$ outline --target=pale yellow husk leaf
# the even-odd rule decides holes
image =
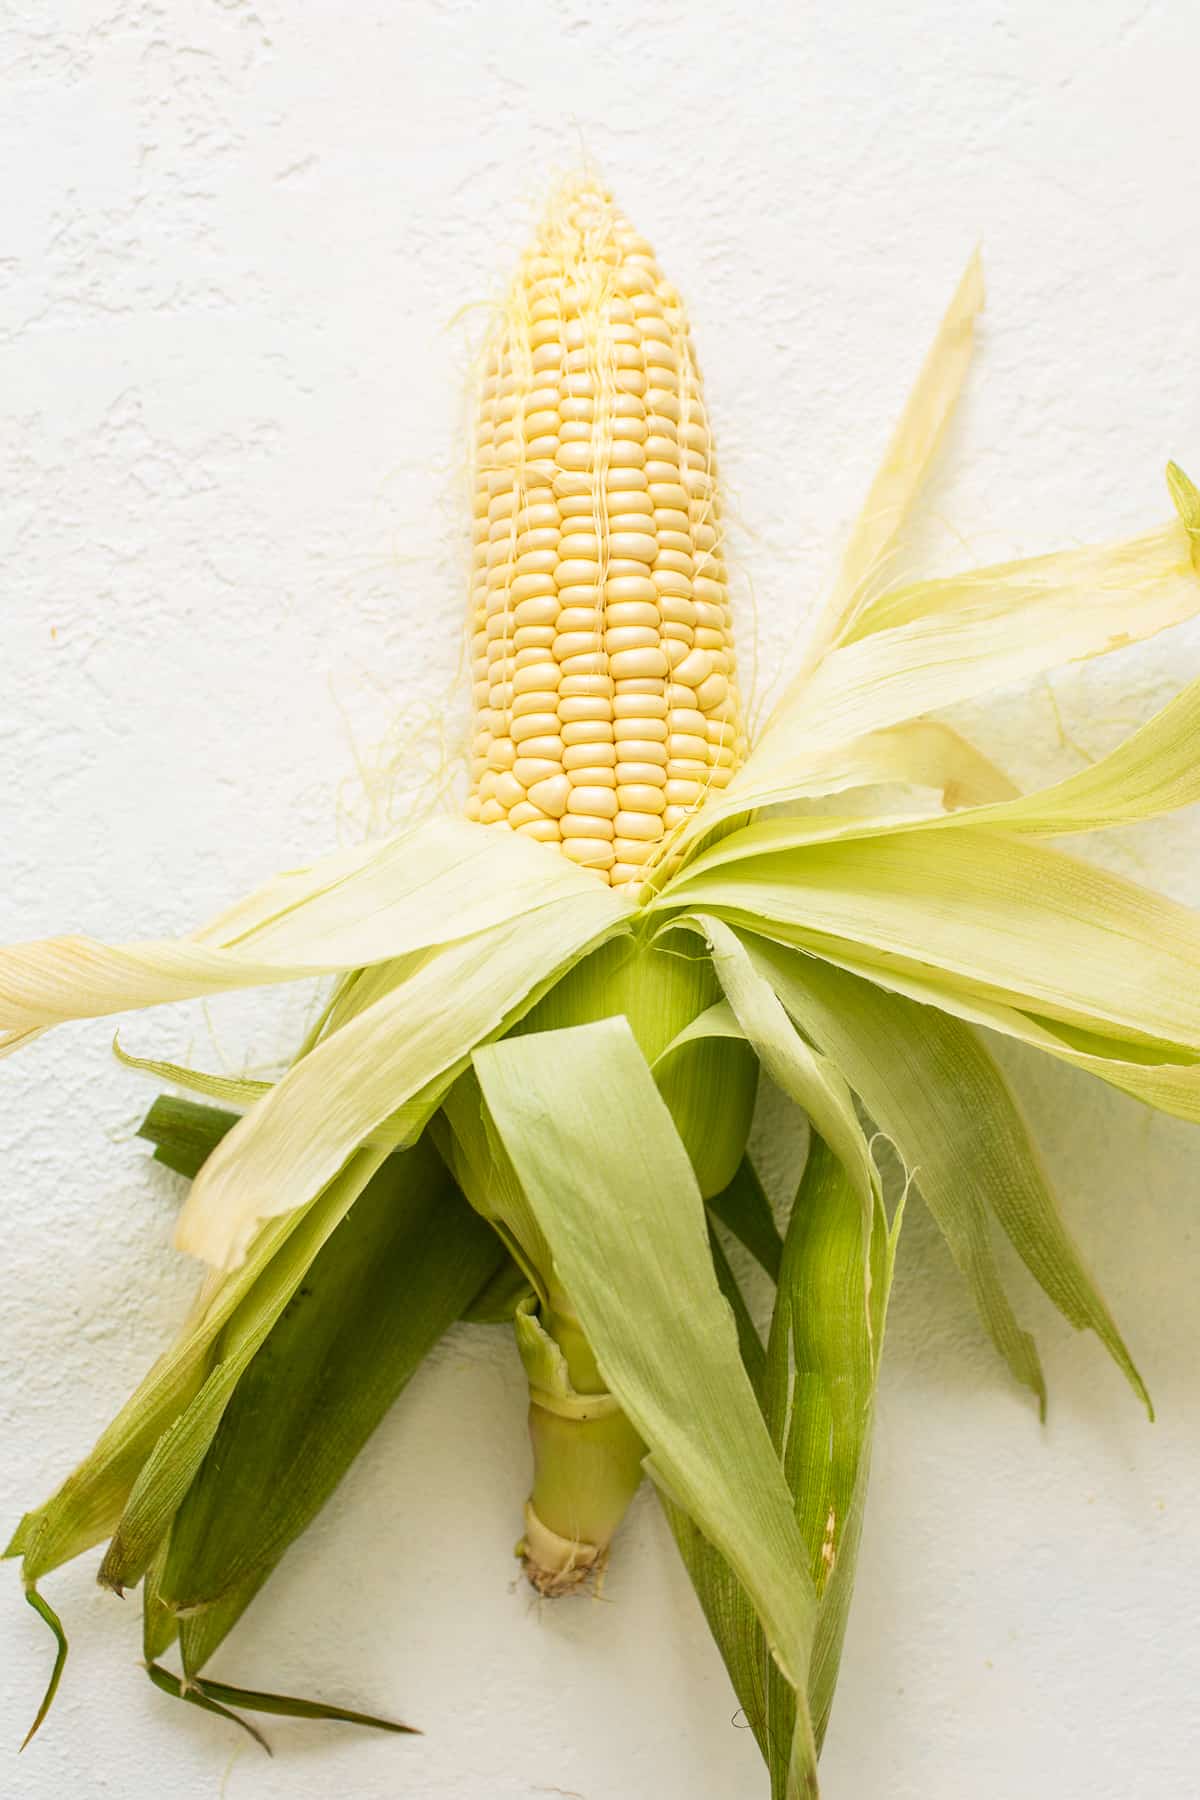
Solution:
[[[1067,552],[916,585],[887,596],[858,622],[855,637],[829,651],[788,706],[775,713],[747,761],[722,794],[713,797],[688,825],[675,846],[679,850],[707,835],[720,820],[755,808],[856,786],[839,768],[839,757],[853,768],[862,752],[851,745],[869,745],[861,785],[879,781],[879,742],[873,736],[906,721],[1035,677],[1065,663],[1103,655],[1145,639],[1200,613],[1200,589],[1187,530],[1177,520],[1152,534],[1103,548]],[[823,771],[838,775],[834,785],[821,790],[818,779]],[[894,779],[907,782],[910,773],[900,760]]]
[[[864,604],[873,586],[880,586],[885,565],[919,497],[959,397],[973,353],[975,323],[985,301],[982,265],[977,251],[970,258],[897,425],[848,542],[832,592],[815,625],[805,666],[811,668],[850,626],[859,607]]]
[[[1156,531],[1111,545],[1049,555],[916,584],[886,594],[859,616],[852,635],[823,659],[785,719],[769,729],[785,731],[796,746],[824,744],[954,705],[1013,683],[1027,681],[1049,669],[1123,648],[1193,616],[1200,608],[1200,592],[1186,528],[1177,519]]]
[[[756,810],[822,802],[860,790],[894,789],[899,803],[915,816],[939,815],[949,808],[987,804],[1017,795],[1013,782],[974,746],[944,722],[918,718],[826,748],[795,752],[785,743],[776,751],[770,738],[763,738],[726,790],[712,793],[672,842],[673,858],[694,859],[703,841],[722,823]]]
[[[163,1003],[357,968],[460,939],[558,900],[588,895],[594,885],[585,872],[507,832],[486,831],[460,820],[438,818],[366,850],[344,851],[266,885],[187,939],[110,947],[84,937],[53,938],[0,949],[0,1052],[15,1048],[26,1035],[70,1019],[102,1016]]]
[[[1144,1044],[1157,1042],[1200,1048],[1200,917],[1177,903],[1034,841],[963,828],[836,843],[756,856],[679,881],[658,904],[710,911],[820,952],[824,939],[851,940],[862,959],[885,969],[936,969],[953,985],[983,997]]]
[[[825,843],[934,829],[971,827],[1030,837],[1053,837],[1098,830],[1149,819],[1200,801],[1200,682],[1198,678],[1111,753],[1076,774],[1033,793],[971,804],[841,818],[820,814],[767,818],[732,833],[690,861],[685,876],[692,878],[754,856]]]

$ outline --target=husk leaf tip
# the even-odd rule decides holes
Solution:
[[[20,1746],[21,1753],[26,1749],[47,1717],[56,1696],[67,1658],[69,1647],[68,1640],[59,1616],[33,1585],[26,1586],[25,1595],[27,1602],[50,1629],[56,1641],[56,1653],[53,1668],[37,1713]]]
[[[1167,464],[1166,479],[1171,498],[1191,539],[1191,553],[1194,566],[1200,573],[1200,490],[1176,463],[1172,461]]]

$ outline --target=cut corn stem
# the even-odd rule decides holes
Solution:
[[[608,1548],[641,1481],[645,1447],[604,1384],[589,1344],[560,1293],[553,1293],[550,1305],[536,1314],[531,1300],[518,1316],[518,1338],[530,1384],[529,1424],[534,1456],[534,1481],[525,1514],[525,1535],[519,1547],[528,1580],[546,1598],[575,1592],[603,1567]]]

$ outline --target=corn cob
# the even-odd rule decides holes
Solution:
[[[663,277],[651,251],[595,180],[582,176],[558,191],[516,276],[484,364],[477,433],[473,568],[470,604],[471,661],[477,715],[468,816],[550,843],[615,886],[635,882],[709,790],[726,786],[747,748],[737,685],[714,456],[698,371],[679,294]]]

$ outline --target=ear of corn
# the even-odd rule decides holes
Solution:
[[[869,1427],[894,1243],[859,1107],[890,1137],[938,1220],[1011,1367],[1040,1392],[1042,1371],[990,1260],[993,1218],[1067,1318],[1099,1335],[1141,1393],[1130,1355],[1062,1223],[1006,1092],[968,1027],[996,1028],[1182,1117],[1200,1119],[1200,927],[1184,910],[1041,845],[1037,838],[1147,817],[1196,798],[1194,689],[1091,771],[1027,797],[928,711],[1147,637],[1200,611],[1200,497],[1174,464],[1168,478],[1180,520],[1134,541],[894,588],[883,576],[963,378],[982,288],[969,269],[880,472],[814,647],[748,754],[735,666],[715,459],[684,311],[649,250],[593,179],[557,195],[503,307],[481,374],[470,629],[475,709],[468,820],[436,820],[277,878],[184,940],[111,947],[76,936],[0,950],[0,1055],[67,1020],[329,973],[340,983],[292,1066],[271,1085],[126,1059],[246,1112],[239,1120],[160,1108],[145,1131],[194,1180],[177,1241],[214,1264],[182,1333],[73,1476],[15,1532],[29,1599],[57,1635],[56,1687],[67,1640],[37,1581],[107,1537],[106,1580],[146,1579],[145,1652],[154,1684],[210,1710],[314,1711],[313,1705],[208,1681],[205,1660],[340,1472],[415,1359],[465,1298],[451,1221],[468,1217],[453,1195],[404,1251],[413,1333],[375,1367],[373,1259],[359,1256],[375,1194],[440,1151],[482,1224],[463,1233],[494,1273],[467,1316],[512,1318],[530,1381],[535,1470],[524,1548],[543,1591],[564,1591],[601,1563],[647,1458],[781,1800],[816,1795],[815,1756],[832,1695],[863,1507]],[[742,1161],[759,1066],[805,1106],[819,1139],[782,1251],[769,1208]],[[764,1349],[703,1201],[779,1282],[770,1341]],[[242,1505],[299,1445],[313,1465],[290,1507]],[[327,1442],[307,1398],[316,1361],[345,1411]],[[248,1426],[259,1396],[280,1402],[277,1434]],[[296,1306],[303,1285],[330,1276],[329,1304]],[[178,1641],[184,1677],[159,1664]],[[363,1319],[338,1316],[352,1288]]]
[[[601,186],[585,178],[559,192],[518,272],[484,363],[476,451],[475,536],[471,598],[471,662],[477,715],[468,816],[559,846],[562,854],[616,885],[637,884],[671,832],[695,811],[710,790],[725,787],[747,751],[737,684],[715,458],[694,351],[679,295],[663,276],[649,244],[632,229]]]
[[[641,239],[598,184],[584,179],[557,194],[511,288],[485,360],[479,406],[470,627],[476,722],[468,816],[550,845],[615,886],[638,886],[668,841],[710,793],[727,785],[747,750],[737,685],[715,455],[682,301]],[[613,1408],[564,1296],[523,1323],[535,1468],[524,1546],[526,1569],[543,1592],[558,1592],[602,1559],[639,1477],[638,1443]],[[651,1063],[719,994],[706,958],[624,941],[603,946],[563,979],[516,1029],[522,1035],[623,1014]],[[663,1070],[665,1094],[705,1195],[721,1191],[739,1165],[752,1108],[757,1066],[747,1045],[728,1038],[691,1042]]]

